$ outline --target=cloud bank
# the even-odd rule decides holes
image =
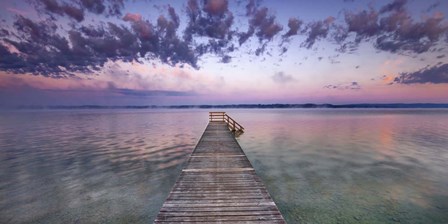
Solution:
[[[339,53],[348,53],[356,51],[361,43],[369,43],[377,50],[396,54],[415,55],[433,51],[435,47],[448,43],[448,24],[443,14],[437,12],[417,20],[408,12],[406,0],[395,0],[376,9],[370,6],[365,9],[343,12],[343,20],[339,21],[331,15],[320,20],[304,22],[298,15],[285,21],[278,21],[276,15],[258,1],[250,0],[245,5],[245,14],[239,18],[247,21],[247,29],[242,30],[236,27],[232,3],[226,0],[188,0],[184,9],[176,9],[169,5],[165,7],[166,11],[151,21],[139,14],[125,11],[126,0],[79,0],[75,1],[55,0],[31,1],[41,19],[33,20],[22,15],[16,15],[13,24],[2,29],[0,33],[0,70],[12,73],[28,73],[55,78],[63,78],[83,74],[89,75],[101,70],[108,61],[138,62],[156,60],[171,66],[181,66],[188,65],[199,70],[199,61],[206,54],[217,55],[222,63],[230,63],[233,55],[243,46],[251,48],[249,53],[259,56],[270,51],[285,53],[289,46],[282,44],[300,35],[304,40],[298,46],[307,49],[312,49],[321,41],[329,41],[336,44]],[[426,78],[414,78],[429,74],[428,81],[437,76],[425,69],[415,73],[405,73],[397,77],[397,83],[423,83]],[[93,22],[85,20],[90,16],[102,19],[106,22]],[[438,66],[431,69],[439,73],[445,66]],[[180,30],[182,20],[185,21],[184,29]],[[256,40],[257,44],[250,43],[249,39]],[[281,22],[288,24],[285,29]],[[278,40],[281,44],[271,44]]]
[[[438,65],[430,67],[425,68],[415,72],[406,73],[402,73],[394,79],[393,83],[404,84],[424,84],[428,83],[433,84],[439,84],[448,83],[448,64],[444,64],[439,66]]]

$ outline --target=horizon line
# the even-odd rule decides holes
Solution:
[[[321,103],[323,104],[309,103],[298,104],[284,103],[258,104],[254,103],[250,104],[244,103],[246,104],[196,104],[174,105],[97,105],[93,104],[71,105],[31,105],[9,106],[0,106],[0,109],[210,109],[214,108],[219,109],[270,109],[307,108],[384,108],[448,108],[448,103],[361,103],[341,104],[337,104]]]

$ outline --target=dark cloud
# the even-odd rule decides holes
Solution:
[[[248,0],[248,4],[246,6],[246,16],[251,16],[255,14],[257,6],[256,7],[256,3],[255,0]]]
[[[282,26],[276,22],[276,17],[273,15],[269,15],[268,9],[264,7],[258,9],[257,7],[254,11],[250,13],[249,24],[249,29],[245,32],[238,33],[238,41],[241,47],[247,40],[253,36],[256,36],[258,39],[260,44],[255,51],[255,55],[259,56],[259,55],[263,54],[266,50],[267,44],[269,42],[278,34],[283,30]]]
[[[57,26],[50,21],[35,22],[19,15],[14,24],[15,28],[19,34],[14,38],[3,38],[3,41],[7,43],[10,47],[3,46],[3,51],[9,51],[5,54],[10,58],[17,57],[17,63],[12,64],[3,62],[1,66],[3,70],[15,73],[26,73],[39,74],[54,77],[63,77],[68,75],[67,70],[83,72],[90,70],[86,67],[93,65],[91,63],[96,60],[93,58],[84,58],[85,55],[70,48],[68,40],[57,33]],[[19,54],[11,53],[13,48],[20,52]],[[91,62],[86,60],[91,59]]]
[[[281,25],[275,22],[276,17],[273,15],[268,15],[268,9],[265,7],[258,9],[252,13],[252,16],[249,21],[249,28],[247,32],[239,33],[239,44],[241,45],[246,42],[249,38],[255,34],[258,38],[260,42],[271,41],[273,37],[279,33],[283,29]]]
[[[353,82],[337,84],[330,84],[323,87],[324,88],[328,89],[341,90],[360,90],[361,88],[361,87],[358,82],[353,81]]]
[[[293,76],[285,74],[284,72],[278,72],[271,76],[271,78],[275,83],[283,84],[291,82],[296,81],[296,80]]]
[[[427,83],[436,84],[448,83],[448,64],[444,64],[442,65],[438,65],[431,67],[427,67],[418,71],[414,72],[406,73],[402,73],[397,77],[394,79],[394,83],[405,84],[423,84]]]
[[[14,25],[19,34],[19,41],[14,38],[5,38],[4,41],[18,50],[21,54],[13,54],[11,50],[2,45],[2,50],[8,56],[0,62],[2,70],[18,73],[27,73],[38,74],[50,77],[59,78],[69,76],[76,72],[87,73],[97,71],[109,60],[137,61],[143,57],[150,59],[158,59],[167,64],[173,65],[186,63],[196,67],[196,57],[187,44],[177,38],[173,32],[167,32],[168,27],[177,27],[179,23],[169,20],[166,25],[155,28],[147,21],[137,19],[132,21],[132,31],[124,26],[120,26],[110,23],[98,27],[84,26],[79,29],[69,30],[66,37],[59,35],[57,26],[50,21],[34,22],[24,17],[19,17]],[[14,64],[12,58],[17,61]]]
[[[280,56],[287,52],[288,50],[289,49],[285,47],[281,47],[280,52]]]
[[[230,63],[232,58],[233,57],[227,56],[229,55],[225,55],[221,58],[221,62],[224,63]]]
[[[337,50],[340,52],[355,52],[361,42],[372,42],[374,47],[379,50],[403,54],[418,54],[430,51],[435,46],[448,35],[448,24],[443,22],[444,18],[443,14],[437,13],[431,16],[424,17],[419,21],[415,21],[406,8],[407,0],[396,0],[383,6],[378,10],[371,7],[365,10],[357,11],[345,11],[344,16],[345,24],[333,24],[327,28],[320,22],[308,23],[306,33],[309,36],[302,46],[309,48],[315,43],[317,39],[323,39],[334,40],[339,46]]]
[[[318,40],[326,38],[330,30],[330,26],[331,26],[335,19],[336,18],[329,16],[331,17],[328,17],[324,20],[320,21],[312,22],[308,24],[305,31],[307,35],[307,38],[303,44],[302,42],[302,46],[307,48],[310,49],[315,43]]]
[[[80,22],[84,20],[84,12],[87,11],[96,14],[103,14],[107,16],[117,16],[121,15],[121,11],[124,7],[124,0],[85,0],[71,1],[49,0],[31,0],[37,7],[41,12],[45,12],[51,14],[61,15],[66,15]]]
[[[439,13],[424,18],[420,21],[416,22],[409,13],[406,8],[407,0],[396,0],[382,7],[377,11],[372,8],[358,12],[345,12],[345,19],[347,26],[347,33],[344,37],[348,37],[350,33],[355,35],[355,42],[341,40],[341,50],[351,49],[352,50],[357,49],[358,44],[362,41],[367,41],[374,40],[374,47],[380,50],[395,53],[412,53],[417,54],[426,52],[436,45],[444,36],[448,35],[448,24],[443,23],[444,18],[443,14]]]
[[[5,46],[1,45],[0,46],[0,56],[1,54],[0,61],[0,70],[5,71],[9,71],[13,72],[16,71],[32,69],[33,68],[23,69],[27,67],[27,66],[26,62],[22,60],[19,55],[15,53],[11,53]]]
[[[275,21],[275,16],[271,15],[272,16],[268,16],[268,9],[266,8],[261,8],[261,9],[257,11],[251,21],[251,26],[256,30],[256,35],[259,39],[260,41],[265,40],[271,40],[275,35],[279,33],[282,29],[281,25],[277,24]]]
[[[432,16],[427,18],[420,22],[414,22],[411,17],[405,12],[395,12],[381,21],[383,32],[376,40],[376,47],[384,51],[397,52],[402,52],[423,53],[429,51],[431,47],[435,46],[441,37],[443,37],[448,31],[448,25],[443,23],[442,22],[444,18],[442,14],[435,14]]]
[[[400,11],[404,10],[404,7],[407,2],[407,0],[394,0],[394,1],[382,7],[381,8],[379,11],[380,13],[384,13],[394,11]]]
[[[179,27],[180,21],[179,17],[176,12],[174,8],[170,6],[168,6],[168,10],[169,16],[172,22],[176,29]]]
[[[204,45],[205,49],[205,52],[210,52],[218,55],[222,55],[223,54],[227,51],[226,48],[225,48],[228,42],[224,40],[218,40],[212,39],[211,41],[210,39],[206,45]]]
[[[139,37],[139,39],[146,43],[146,42],[155,41],[156,36],[155,31],[152,24],[148,21],[147,20],[143,20],[141,15],[137,14],[127,13],[123,18],[124,21],[130,22],[132,23],[132,27],[134,31]]]
[[[111,60],[136,61],[138,60],[137,52],[143,52],[137,41],[139,37],[125,26],[119,26],[109,22],[108,25],[100,29],[96,32],[91,32],[95,35],[90,36],[77,31],[70,31],[70,39],[73,46],[72,50],[76,51],[85,52],[87,54],[104,61]],[[95,34],[100,34],[104,31],[102,35],[98,36]]]
[[[84,11],[83,13],[82,9],[69,5],[65,5],[62,7],[65,14],[74,19],[80,22],[84,20]]]
[[[46,7],[44,8],[50,12],[56,13],[58,14],[62,14],[61,6],[59,4],[57,0],[41,0],[40,2]]]
[[[82,6],[91,12],[98,14],[100,14],[104,12],[106,8],[106,7],[103,0],[80,0]]]
[[[287,24],[288,28],[281,36],[280,45],[269,45],[281,32],[283,28],[269,9],[260,5],[260,1],[249,0],[241,18],[247,19],[248,27],[247,32],[239,32],[234,23],[234,15],[230,10],[232,1],[224,0],[187,0],[185,12],[187,17],[185,30],[180,31],[180,18],[175,9],[169,5],[159,8],[165,10],[153,21],[146,20],[142,15],[129,12],[122,13],[125,0],[29,0],[36,6],[40,20],[34,20],[18,15],[12,27],[0,29],[0,49],[2,53],[0,70],[16,73],[31,73],[57,78],[65,77],[78,73],[88,73],[100,70],[106,62],[120,60],[126,61],[157,60],[172,66],[188,64],[197,69],[199,58],[207,53],[219,57],[221,63],[228,63],[233,59],[230,55],[251,38],[259,42],[255,47],[247,45],[250,53],[259,56],[266,52],[267,56],[271,56],[272,50],[277,49],[282,56],[288,49],[283,43],[289,43],[293,36],[302,35],[306,38],[300,46],[311,50],[319,40],[326,40],[336,44],[340,52],[354,52],[362,42],[372,43],[377,50],[401,54],[416,54],[439,51],[437,45],[448,41],[448,26],[443,14],[437,12],[417,20],[407,10],[405,0],[395,0],[376,9],[371,7],[360,11],[345,11],[342,23],[330,16],[325,19],[306,23],[295,17],[290,18]],[[84,21],[90,13],[97,14],[111,22]],[[72,19],[65,24],[55,21],[62,16]],[[339,63],[335,57],[328,57],[331,63]],[[122,22],[116,22],[115,18],[122,18]],[[443,58],[441,51],[437,59]],[[118,16],[111,19],[107,19],[112,16]]]
[[[204,3],[203,10],[208,14],[214,16],[223,16],[227,11],[228,13],[228,1],[226,0],[205,0]]]
[[[56,14],[61,15],[66,15],[80,22],[84,20],[84,13],[82,9],[66,3],[61,4],[60,5],[58,1],[54,0],[41,0],[37,2],[39,2],[43,4],[44,8],[47,12]]]
[[[216,54],[221,57],[223,57],[233,49],[232,41],[235,31],[231,30],[234,18],[232,12],[229,11],[227,0],[204,0],[199,3],[197,0],[188,0],[186,11],[188,18],[188,23],[184,33],[183,40],[190,45],[194,45],[194,40],[196,37],[201,38],[207,38],[204,42],[195,46],[195,54],[198,56],[208,53]]]
[[[142,56],[146,56],[148,58],[158,58],[165,63],[173,66],[177,64],[189,64],[193,67],[197,67],[197,56],[195,51],[191,48],[187,42],[179,38],[176,34],[176,32],[179,26],[179,18],[173,7],[169,6],[168,9],[169,18],[165,18],[163,15],[158,18],[156,26],[152,24],[148,21],[143,19],[141,15],[128,13],[123,18],[123,20],[130,22],[135,34],[137,34],[140,41],[139,49],[137,53]]]
[[[284,38],[288,38],[292,36],[297,35],[300,28],[303,23],[304,22],[296,18],[290,18],[288,22],[288,24],[289,30],[283,36]]]
[[[10,34],[11,33],[7,30],[3,28],[1,28],[0,31],[0,36],[6,36]]]
[[[194,19],[198,16],[200,12],[199,5],[197,1],[198,0],[188,0],[187,5],[187,9],[186,7],[187,13],[190,17],[190,20]]]
[[[253,35],[254,31],[253,29],[249,29],[247,32],[243,32],[238,34],[238,38],[240,46],[241,45],[243,44]]]
[[[379,32],[379,26],[377,22],[378,18],[378,13],[371,9],[368,11],[365,10],[358,13],[348,12],[345,13],[345,19],[347,26],[347,32],[352,32],[356,34],[355,42],[359,42],[364,39],[367,39],[378,34]]]
[[[124,8],[124,0],[106,0],[107,3],[108,1],[107,12],[108,15],[117,16],[122,14],[121,10]],[[100,1],[102,0],[98,0],[96,1]]]
[[[188,25],[184,32],[184,36],[185,40],[191,42],[194,35],[205,37],[230,40],[232,37],[233,32],[230,29],[233,23],[234,18],[232,13],[228,9],[228,4],[227,0],[217,1],[219,0],[210,0],[208,1],[204,0],[202,3],[202,9],[201,9],[197,0],[189,0],[187,4],[187,14],[189,18]]]
[[[445,55],[439,55],[435,58],[440,59],[445,57]]]
[[[51,20],[36,22],[22,16],[18,16],[14,24],[15,32],[11,33],[1,32],[3,43],[0,43],[2,55],[0,70],[16,73],[29,73],[57,78],[72,76],[76,73],[92,73],[100,70],[106,62],[119,60],[126,61],[139,61],[143,58],[150,59],[158,59],[171,66],[188,64],[197,69],[197,55],[192,47],[175,34],[179,26],[179,18],[174,9],[168,6],[168,18],[160,16],[154,25],[137,14],[126,14],[122,19],[130,23],[131,29],[126,26],[109,23],[102,23],[98,25],[80,26],[72,26],[65,32]],[[17,51],[21,53],[11,53]]]

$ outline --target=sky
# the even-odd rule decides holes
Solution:
[[[448,0],[367,0],[262,1],[252,0],[229,1],[223,0],[154,1],[99,0],[0,0],[0,107],[34,105],[165,105],[304,103],[325,103],[338,104],[361,103],[448,103]]]

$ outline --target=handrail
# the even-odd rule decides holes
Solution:
[[[244,132],[244,127],[237,122],[224,112],[209,112],[209,120],[210,122],[217,121],[221,121],[226,122],[229,128],[232,132]]]
[[[225,112],[209,112],[209,117],[210,121],[224,121]]]

